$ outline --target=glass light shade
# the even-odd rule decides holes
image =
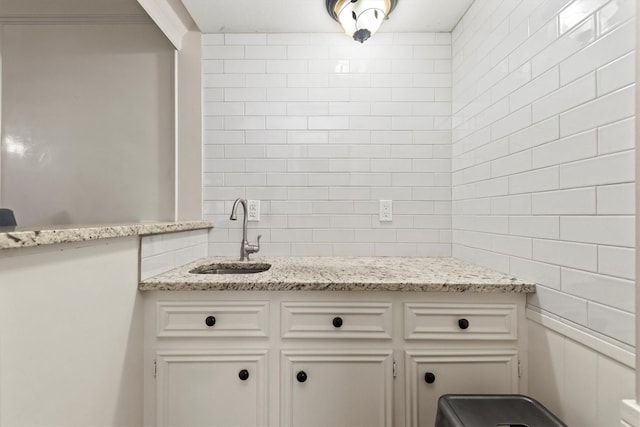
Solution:
[[[373,34],[379,29],[386,15],[383,10],[370,8],[364,11],[357,17],[356,25],[357,29],[367,29]]]
[[[338,0],[335,5],[335,10],[337,18],[344,30],[346,34],[361,42],[377,31],[386,17],[390,10],[391,6],[390,0],[358,0],[354,1],[348,0]],[[366,33],[366,37],[362,38],[361,33]]]
[[[338,16],[338,20],[344,30],[346,34],[352,37],[356,30],[357,30],[356,25],[356,21],[352,17],[352,11],[350,7],[345,7],[340,10]]]

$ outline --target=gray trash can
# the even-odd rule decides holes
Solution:
[[[0,208],[0,227],[14,227],[17,225],[14,213],[12,210],[5,208]]]
[[[450,395],[442,395],[439,399],[435,427],[568,427],[563,422],[536,400],[524,395]]]

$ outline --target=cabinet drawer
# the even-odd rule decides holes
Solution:
[[[301,338],[354,339],[391,339],[392,333],[392,303],[320,303],[282,302],[281,316],[282,338]]]
[[[248,302],[157,302],[157,337],[268,337],[268,311],[269,305],[268,301],[252,301]]]
[[[460,304],[438,303],[405,303],[404,309],[405,333],[405,339],[417,339],[462,340],[466,339],[483,340],[517,340],[517,308],[515,304]]]

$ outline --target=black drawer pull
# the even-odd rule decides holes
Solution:
[[[214,326],[216,323],[216,318],[213,316],[208,316],[205,320],[206,325],[210,327]]]
[[[428,384],[432,384],[434,383],[436,379],[435,374],[434,374],[430,372],[426,372],[424,378],[426,383]]]
[[[334,319],[333,317],[332,323],[335,328],[340,328],[343,324],[343,319],[340,317],[335,317]]]
[[[458,325],[460,329],[465,330],[469,328],[469,324],[470,325],[468,320],[464,318],[458,320]]]

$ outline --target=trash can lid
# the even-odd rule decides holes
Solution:
[[[4,208],[0,208],[0,227],[17,226],[16,221],[14,213],[11,209]]]
[[[436,427],[561,427],[568,427],[563,422],[535,399],[522,395],[476,395],[442,395],[438,402],[438,411],[436,423]]]

